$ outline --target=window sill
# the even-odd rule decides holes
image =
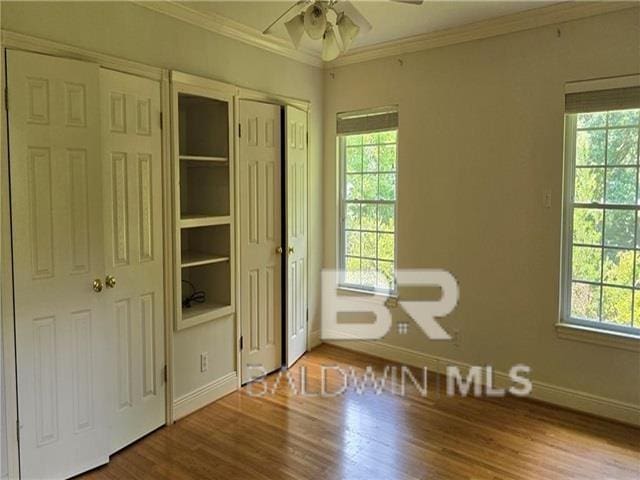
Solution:
[[[383,292],[372,290],[359,289],[357,288],[339,285],[337,288],[338,291],[344,292],[350,294],[361,295],[376,296],[384,298],[391,302],[391,303],[395,301],[397,303],[398,298],[398,294],[393,292]]]
[[[618,332],[601,330],[567,323],[557,323],[555,326],[558,337],[564,339],[577,341],[626,350],[636,352],[640,352],[640,336]]]

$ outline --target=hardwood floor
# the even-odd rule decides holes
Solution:
[[[359,395],[351,386],[345,394],[328,398],[293,395],[283,376],[274,395],[251,396],[246,388],[232,394],[168,427],[162,428],[113,456],[109,465],[92,471],[83,478],[90,479],[281,479],[514,479],[633,479],[640,480],[640,429],[534,402],[515,398],[445,397],[442,377],[429,377],[429,395],[422,398],[411,385],[404,397],[387,392],[377,395],[370,389]],[[389,362],[324,344],[303,357],[292,369],[296,387],[300,394],[299,367],[306,367],[308,379],[307,392],[319,392],[321,366],[338,364],[345,368],[353,366],[359,374],[369,364],[380,373]],[[337,392],[343,384],[337,369],[329,370],[326,391]],[[268,378],[269,388],[274,386],[276,375]],[[254,384],[254,395],[263,390]]]

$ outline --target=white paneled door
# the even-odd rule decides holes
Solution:
[[[14,255],[16,342],[21,478],[67,478],[107,462],[110,454],[165,423],[162,212],[161,181],[160,94],[158,82],[103,69],[96,64],[10,50],[7,55],[12,242]]]
[[[281,135],[280,116],[281,110],[279,106],[241,99],[239,107],[241,134],[239,141],[240,249],[240,308],[242,339],[241,366],[242,382],[246,383],[258,375],[280,368],[282,360],[282,317],[281,294],[282,255],[281,210]]]
[[[112,366],[107,357],[109,323],[102,292],[94,291],[93,280],[102,282],[105,269],[102,206],[102,172],[99,135],[99,70],[98,65],[23,52],[7,51],[12,226],[14,263],[17,370],[19,408],[20,464],[22,478],[65,478],[108,461],[106,399],[109,388],[106,378]]]
[[[105,272],[103,298],[106,302],[110,344],[109,348],[111,393],[109,397],[110,423],[110,453],[115,452],[165,423],[163,283],[160,99],[159,82],[101,68],[100,73],[101,117],[101,141],[103,168],[103,193]]]
[[[307,113],[294,107],[287,106],[285,110],[286,174],[286,198],[287,212],[286,231],[287,245],[286,274],[287,292],[286,315],[286,352],[287,366],[291,367],[297,359],[306,352],[307,344],[307,272],[308,268],[307,257],[307,203],[308,199],[307,186]]]

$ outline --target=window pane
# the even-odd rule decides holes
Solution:
[[[603,165],[605,162],[605,140],[606,130],[589,130],[585,131],[578,131],[576,135],[576,165]]]
[[[388,172],[395,171],[396,165],[396,145],[384,145],[379,147],[379,170],[384,172]]]
[[[377,275],[376,264],[375,260],[364,260],[364,258],[361,262],[361,281],[364,286],[375,287],[377,280]]]
[[[573,282],[572,286],[571,307],[571,316],[573,317],[591,320],[599,320],[600,286]]]
[[[379,174],[379,195],[381,200],[394,200],[396,197],[396,187],[395,182],[396,178],[395,174]]]
[[[346,174],[346,200],[358,200],[362,198],[362,174]]]
[[[347,204],[345,211],[345,227],[348,229],[361,229],[360,220],[360,204]]]
[[[604,195],[604,168],[580,168],[576,169],[575,180],[575,201],[579,203],[590,203],[595,202],[602,203]]]
[[[377,221],[376,216],[376,205],[362,205],[362,230],[376,230],[376,225]]]
[[[394,288],[395,206],[394,201],[396,196],[397,138],[397,131],[363,133],[362,135],[349,135],[342,137],[341,162],[343,166],[342,179],[344,183],[344,198],[341,199],[344,216],[342,236],[345,272],[342,280],[351,286],[389,290]]]
[[[355,258],[347,257],[345,265],[345,279],[346,283],[354,284],[358,284],[361,282],[360,267],[360,258]]]
[[[346,172],[362,172],[362,147],[346,147]]]
[[[634,241],[635,219],[635,212],[626,210],[617,210],[607,209],[605,212],[605,245],[609,246],[626,247],[633,248]]]
[[[574,212],[573,227],[573,242],[581,244],[600,245],[602,242],[603,210],[575,208]]]
[[[633,282],[634,268],[634,250],[604,249],[603,280],[604,283],[631,287]]]
[[[607,165],[637,164],[638,155],[638,128],[616,128],[608,131],[607,154]]]
[[[377,133],[367,133],[363,135],[363,142],[365,145],[370,144],[377,144],[378,142],[379,134]]]
[[[623,126],[638,125],[640,122],[640,109],[631,109],[629,110],[624,110],[612,111],[608,113],[609,117],[608,122],[609,126]]]
[[[633,313],[633,327],[638,328],[640,328],[640,291],[638,290],[634,290]]]
[[[621,167],[612,167],[607,169],[606,196],[606,202],[613,204],[634,204],[636,199],[636,190],[637,168]]]
[[[635,265],[635,280],[634,285],[636,288],[640,288],[640,252],[636,252]],[[637,319],[640,320],[640,318]]]
[[[389,290],[393,289],[394,278],[393,277],[393,262],[378,261],[378,268],[377,287]]]
[[[379,139],[380,143],[396,143],[397,139],[397,131],[393,130],[395,131],[380,132],[379,135]]]
[[[364,232],[361,234],[362,242],[362,250],[361,257],[376,258],[376,234],[371,232]]]
[[[572,276],[574,280],[581,280],[595,282],[600,282],[601,278],[601,249],[592,247],[574,247],[572,253]]]
[[[615,324],[631,326],[632,290],[626,289],[603,286],[602,311],[602,321]]]
[[[346,145],[362,145],[363,137],[362,135],[350,135],[346,136]]]
[[[362,178],[363,182],[362,199],[365,200],[377,200],[378,192],[378,174],[363,174]]]
[[[383,231],[395,231],[394,219],[395,211],[394,205],[378,205],[378,230]]]
[[[383,233],[378,235],[378,258],[386,260],[394,260],[394,234],[389,234]]]
[[[346,255],[351,256],[360,256],[361,244],[360,232],[347,231],[346,234],[346,246],[345,244]]]
[[[378,172],[378,146],[364,146],[364,155],[363,170],[366,172]]]
[[[594,112],[592,113],[582,113],[578,114],[577,123],[578,128],[602,127],[606,126],[607,116],[607,112]]]

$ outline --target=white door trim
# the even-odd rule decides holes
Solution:
[[[165,363],[167,367],[166,398],[166,425],[174,422],[172,381],[173,305],[172,255],[173,245],[172,210],[171,195],[167,195],[167,186],[171,185],[171,160],[169,118],[170,120],[169,70],[131,61],[81,48],[2,29],[0,33],[0,53],[2,65],[0,79],[0,88],[2,99],[0,158],[0,280],[2,287],[0,306],[3,357],[2,364],[5,386],[5,408],[7,435],[7,462],[8,478],[19,478],[19,470],[17,390],[14,333],[13,286],[9,197],[9,171],[8,140],[6,134],[7,110],[4,96],[6,90],[5,53],[7,48],[57,56],[95,63],[103,67],[142,77],[161,81],[161,101],[163,116],[162,140],[163,180],[164,255],[165,269],[164,273],[165,315]]]

